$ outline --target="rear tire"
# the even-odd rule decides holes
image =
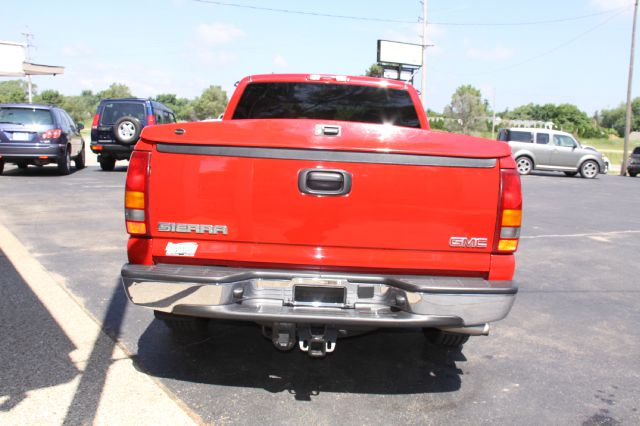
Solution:
[[[85,168],[86,165],[85,160],[85,148],[83,143],[80,153],[76,156],[75,161],[75,165],[78,170]]]
[[[593,179],[598,175],[599,171],[599,166],[595,161],[591,160],[586,160],[588,161],[583,162],[580,168],[580,173],[583,178],[588,179]]]
[[[115,158],[109,157],[101,157],[99,161],[100,166],[103,171],[112,171],[114,170],[116,161]]]
[[[21,161],[17,163],[16,164],[19,169],[27,169],[28,165],[28,162],[24,161]]]
[[[206,334],[209,320],[205,318],[187,316],[168,313],[160,311],[154,310],[154,314],[155,318],[162,321],[173,333],[180,334]]]
[[[71,154],[69,149],[68,146],[63,155],[63,157],[58,160],[58,170],[59,174],[64,175],[69,175],[71,171]]]
[[[140,122],[137,118],[129,116],[125,116],[116,121],[113,127],[114,138],[121,144],[130,145],[135,143],[138,141],[142,127]]]
[[[467,342],[470,336],[468,334],[464,334],[445,332],[441,330],[432,328],[424,328],[423,331],[425,337],[430,344],[451,348],[460,348],[463,344]]]
[[[629,176],[632,177],[636,177],[638,173],[636,172],[629,172]]]
[[[534,167],[533,162],[530,158],[525,156],[520,156],[516,161],[517,169],[519,174],[522,175],[526,175],[530,174]]]
[[[578,172],[569,172],[565,171],[564,174],[567,176],[572,177],[576,176]]]

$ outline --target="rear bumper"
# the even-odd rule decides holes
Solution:
[[[66,146],[65,144],[35,143],[0,143],[0,154],[6,162],[34,159],[41,157],[56,158],[63,155]]]
[[[103,143],[99,141],[97,142],[91,141],[90,148],[93,153],[100,155],[106,154],[112,156],[122,159],[129,158],[130,154],[133,152],[135,144],[129,145],[122,145],[115,142],[111,143]]]
[[[454,327],[479,325],[499,320],[507,315],[515,299],[517,287],[513,281],[488,281],[484,279],[428,276],[372,275],[280,270],[256,270],[221,267],[189,266],[163,264],[151,266],[127,264],[122,267],[122,280],[128,297],[134,304],[161,311],[184,315],[250,321],[261,323],[280,322],[385,327]],[[294,285],[344,287],[346,292],[345,303],[339,307],[301,305],[292,298]]]

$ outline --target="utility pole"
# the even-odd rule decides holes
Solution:
[[[33,38],[33,34],[30,31],[28,26],[25,32],[21,34],[25,37],[26,43],[26,62],[31,62],[30,51],[30,47],[33,46],[31,42]],[[28,103],[33,103],[33,95],[31,75],[27,73],[28,89]]]
[[[625,176],[627,172],[628,151],[629,135],[631,130],[632,112],[632,84],[634,60],[635,42],[638,0],[635,0],[634,9],[634,13],[632,31],[630,58],[628,80],[625,127],[624,139],[623,158],[620,174],[621,176]]]
[[[493,91],[493,104],[492,111],[493,109],[492,120],[492,139],[495,139],[495,135],[496,115],[496,90],[494,86]]]
[[[422,26],[422,64],[421,68],[422,72],[421,77],[421,100],[424,108],[426,108],[426,59],[425,61],[427,46],[427,20],[428,4],[428,0],[422,0],[423,7]]]

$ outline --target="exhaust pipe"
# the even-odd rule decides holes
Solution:
[[[484,335],[485,336],[489,334],[490,328],[490,324],[486,323],[482,325],[471,326],[465,327],[440,327],[439,329],[446,332],[471,335],[476,336]]]

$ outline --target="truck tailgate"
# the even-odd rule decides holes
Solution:
[[[377,144],[375,151],[355,150],[347,136],[341,143],[309,149],[310,143],[296,145],[280,146],[264,141],[256,146],[244,146],[228,139],[215,143],[176,143],[171,141],[152,144],[149,202],[151,206],[150,226],[154,243],[154,257],[165,257],[167,243],[194,242],[199,246],[193,256],[204,261],[274,262],[274,254],[279,253],[280,264],[296,263],[307,266],[335,264],[338,257],[342,266],[362,267],[445,270],[449,269],[488,270],[495,229],[501,177],[495,158],[447,157],[408,147],[399,152]],[[343,172],[351,177],[351,187],[347,194],[335,196],[302,193],[299,187],[299,176],[302,171],[319,169]],[[462,247],[452,244],[452,238],[477,239],[485,242]],[[376,129],[384,126],[368,126]]]

